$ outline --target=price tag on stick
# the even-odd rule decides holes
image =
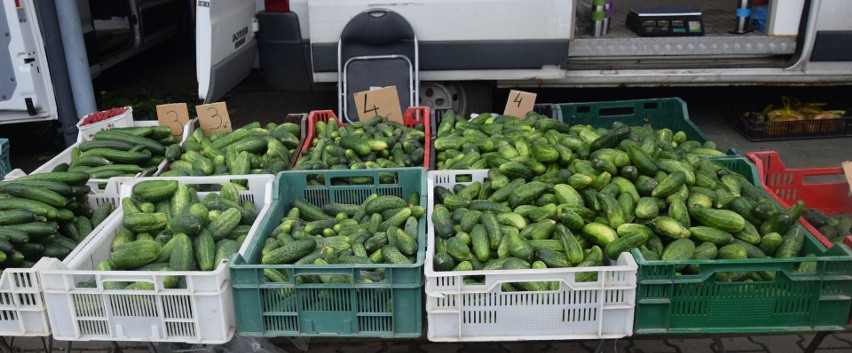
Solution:
[[[515,90],[511,90],[509,94],[503,115],[507,115],[514,116],[520,119],[524,119],[527,113],[533,110],[537,94],[533,93]]]
[[[171,127],[172,135],[179,139],[182,137],[184,126],[189,122],[189,113],[186,103],[176,103],[174,104],[169,104],[157,105],[156,109],[159,125]]]
[[[226,104],[223,101],[209,104],[196,106],[196,109],[200,125],[208,136],[219,131],[224,131],[228,132],[232,131],[232,127]]]
[[[359,119],[364,120],[379,115],[390,121],[394,121],[399,123],[403,123],[403,117],[396,86],[390,86],[382,88],[354,93],[354,97]]]

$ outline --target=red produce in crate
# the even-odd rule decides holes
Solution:
[[[127,107],[117,107],[104,111],[100,111],[90,114],[83,119],[83,125],[87,125],[93,123],[102,121],[122,114],[127,111]]]

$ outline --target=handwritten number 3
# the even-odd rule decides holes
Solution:
[[[214,111],[210,116],[211,119],[218,118],[218,124],[212,129],[217,129],[222,127],[222,117],[218,115],[218,110],[214,107],[208,107],[208,111],[209,113],[212,109]]]
[[[183,125],[178,119],[179,117],[176,111],[170,111],[166,113],[167,116],[172,115],[173,115],[174,119],[170,121],[169,120],[169,124],[174,136],[178,136],[182,134]],[[177,123],[177,125],[171,124],[172,123]]]

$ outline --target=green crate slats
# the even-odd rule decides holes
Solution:
[[[4,138],[0,138],[0,180],[2,180],[5,176],[8,173],[12,170],[10,160],[10,143],[8,139]]]
[[[355,170],[289,171],[280,173],[276,178],[273,191],[274,200],[267,217],[261,221],[258,240],[248,245],[245,259],[235,254],[231,259],[231,278],[238,333],[242,335],[271,337],[282,336],[369,337],[390,338],[414,338],[422,335],[423,289],[423,277],[422,270],[425,258],[425,216],[419,220],[417,263],[410,265],[329,265],[323,266],[301,265],[259,265],[263,244],[289,210],[292,199],[303,198],[319,206],[329,202],[360,203],[372,193],[401,196],[405,199],[415,190],[421,195],[421,205],[426,205],[426,181],[424,168],[396,168],[391,169]],[[353,278],[353,284],[294,283],[297,277],[321,274],[339,274]],[[262,270],[267,268],[274,268],[288,275],[289,283],[266,283]],[[361,270],[384,269],[386,281],[375,283],[362,283]],[[372,184],[354,185],[334,185],[335,178],[370,176],[375,180]],[[395,175],[395,184],[381,184],[378,178],[383,172]],[[324,185],[307,186],[307,177],[320,175],[324,180]]]
[[[636,313],[634,324],[634,334],[676,334],[767,332],[785,332],[845,329],[852,300],[852,252],[846,247],[836,246],[828,250],[807,231],[803,254],[813,254],[817,257],[786,259],[773,258],[740,260],[696,260],[669,262],[647,260],[635,249],[631,252],[639,265]],[[775,281],[737,282],[717,282],[714,274],[725,272],[749,272],[754,271],[775,271]],[[759,185],[755,166],[742,157],[725,157],[715,160]],[[699,274],[676,276],[676,266],[690,264],[699,264]],[[816,273],[799,273],[794,270],[804,261],[817,263]]]

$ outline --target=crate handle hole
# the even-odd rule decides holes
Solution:
[[[459,174],[454,176],[455,182],[458,183],[466,183],[471,182],[473,178],[472,174]]]
[[[462,282],[467,286],[481,286],[485,285],[485,277],[480,275],[471,275],[467,276],[462,276]]]
[[[635,111],[634,107],[615,107],[611,108],[603,108],[599,110],[599,117],[614,116],[623,116],[634,115]]]
[[[647,102],[643,104],[643,109],[648,110],[654,110],[658,108],[658,103],[656,102]]]
[[[541,292],[558,291],[560,286],[560,281],[541,281],[539,282],[526,281],[522,282],[504,282],[501,286],[501,292],[524,291],[532,291]]]

